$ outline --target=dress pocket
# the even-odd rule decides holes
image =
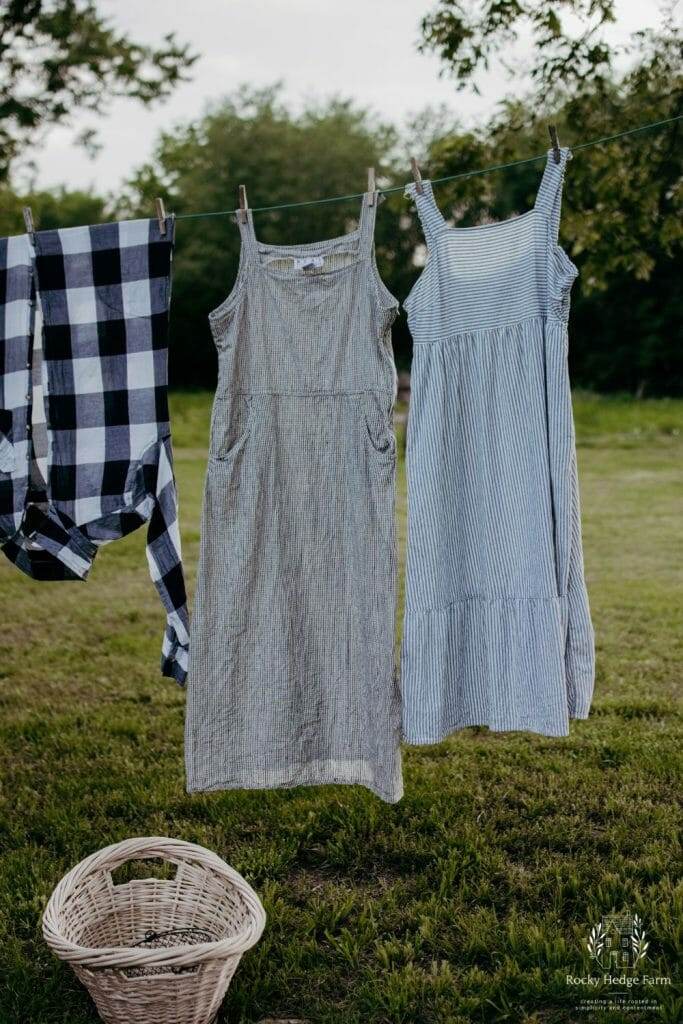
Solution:
[[[568,256],[562,247],[557,244],[553,247],[552,258],[552,274],[551,297],[552,310],[556,317],[564,321],[568,320],[569,312],[570,294],[573,283],[579,274],[578,269]]]
[[[244,446],[251,431],[255,415],[255,401],[253,396],[240,395],[234,399],[216,396],[214,403],[210,435],[210,448],[209,455],[212,460],[224,462],[233,459]]]
[[[390,412],[383,408],[378,398],[372,395],[369,401],[364,402],[363,409],[363,418],[366,441],[371,452],[376,457],[384,461],[394,461],[396,454],[396,438],[392,428]]]
[[[8,410],[0,410],[0,472],[5,473],[11,473],[15,466],[16,460],[16,456],[12,438],[12,413]]]

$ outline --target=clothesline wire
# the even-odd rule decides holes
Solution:
[[[431,179],[432,185],[479,176],[544,160],[547,153],[487,167]],[[607,136],[582,143],[569,147],[573,152],[614,141],[621,138],[674,123],[683,118],[683,114],[655,122],[645,124]],[[366,193],[360,192],[351,194],[256,207],[250,207],[252,213],[321,205],[361,199]],[[182,214],[176,216],[176,220],[234,215],[234,209]],[[403,191],[406,185],[401,185],[378,190],[383,195]]]

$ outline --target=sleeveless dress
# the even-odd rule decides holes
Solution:
[[[569,150],[563,149],[558,165],[550,152],[535,205],[526,213],[503,222],[451,229],[438,210],[428,180],[421,195],[410,185],[429,247],[427,265],[405,303],[414,344],[407,449],[408,495],[408,542],[405,616],[402,649],[403,735],[410,744],[434,743],[465,726],[485,725],[494,730],[528,730],[552,736],[567,735],[569,719],[588,717],[594,682],[594,641],[584,580],[574,431],[567,365],[567,328],[570,288],[578,271],[557,243],[562,185]]]
[[[186,726],[187,790],[284,787],[324,783],[359,783],[391,803],[401,798],[400,703],[394,649],[396,570],[394,514],[395,450],[392,416],[396,385],[390,330],[398,306],[379,278],[374,259],[374,220],[379,197],[365,196],[358,230],[335,239],[296,246],[266,245],[255,238],[251,212],[245,225],[237,213],[242,243],[237,282],[230,296],[209,317],[219,357],[219,380],[214,404],[202,520],[199,569],[191,634]]]

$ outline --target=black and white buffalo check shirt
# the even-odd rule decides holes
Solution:
[[[180,548],[167,396],[167,336],[174,224],[170,217],[163,237],[156,219],[37,232],[32,243],[26,235],[0,240],[0,546],[20,569],[37,579],[85,579],[99,546],[148,523],[147,554],[151,575],[167,612],[161,671],[184,683],[188,657],[188,617]],[[46,437],[45,474],[40,473],[39,433]],[[42,342],[34,346],[34,330]]]

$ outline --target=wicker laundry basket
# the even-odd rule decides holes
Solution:
[[[265,924],[265,913],[257,895],[241,876],[216,855],[198,845],[163,837],[134,838],[109,846],[83,860],[64,877],[53,892],[43,918],[43,934],[52,951],[61,959],[69,962],[90,993],[105,1024],[209,1024],[214,1019],[243,952],[257,943]],[[115,885],[110,873],[128,861],[159,858],[177,865],[174,879],[146,878]]]

